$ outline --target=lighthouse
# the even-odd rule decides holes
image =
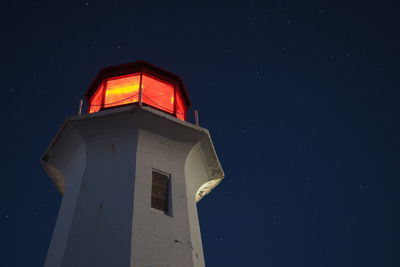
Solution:
[[[63,196],[53,234],[45,261],[45,267],[98,267],[102,266],[135,267],[198,267],[205,266],[201,236],[196,203],[222,181],[224,174],[208,130],[187,121],[187,111],[192,104],[182,80],[179,76],[143,61],[102,68],[84,95],[89,105],[86,113],[67,118],[43,155],[41,163],[54,184]]]

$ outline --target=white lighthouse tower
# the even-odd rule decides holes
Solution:
[[[102,69],[85,95],[89,104],[88,113],[67,118],[42,158],[42,164],[63,197],[54,231],[45,262],[45,267],[125,267],[205,267],[196,203],[219,183],[224,175],[209,134],[208,130],[186,121],[186,112],[191,104],[182,81],[178,76],[142,61]]]

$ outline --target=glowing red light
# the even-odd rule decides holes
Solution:
[[[105,79],[91,97],[89,103],[89,113],[99,112],[102,109],[140,102],[139,99],[140,87],[142,90],[142,102],[147,105],[153,107],[171,114],[182,120],[186,119],[187,106],[184,101],[181,93],[176,86],[152,76],[144,73],[136,73],[128,75],[120,76]]]
[[[186,113],[187,109],[182,96],[181,92],[178,90],[177,89],[176,96],[176,116],[177,118],[182,120],[186,120]]]
[[[113,78],[105,81],[105,85],[104,106],[105,108],[138,102],[139,89],[140,85],[140,74],[136,74],[127,76]]]

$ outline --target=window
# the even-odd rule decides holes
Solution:
[[[105,92],[104,107],[106,108],[114,106],[118,106],[131,103],[138,102],[139,89],[140,79],[140,74],[133,74],[135,75],[130,75],[118,77],[111,79],[105,80],[106,86],[105,85],[106,90]]]
[[[144,74],[142,77],[143,99],[143,102],[149,105],[170,113],[174,113],[174,92],[175,88],[172,85],[157,79],[151,76]]]
[[[179,119],[184,120],[186,119],[187,105],[184,98],[181,86],[175,85],[144,73],[139,72],[137,73],[103,79],[96,91],[91,95],[89,103],[89,113],[94,113],[106,108],[116,107],[129,104],[138,103],[139,101],[140,87],[142,90],[142,103],[174,115]]]
[[[151,203],[151,207],[158,210],[162,211],[167,214],[169,213],[169,192],[170,180],[170,176],[164,173],[157,171],[153,170],[152,173],[152,186]]]

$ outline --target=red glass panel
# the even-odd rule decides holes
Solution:
[[[170,84],[161,81],[148,75],[144,74],[142,78],[143,98],[143,102],[149,105],[167,112],[172,113],[174,112],[174,87]]]
[[[152,76],[145,74],[136,73],[136,74],[129,75],[108,79],[102,82],[98,89],[93,95],[90,101],[89,109],[89,113],[97,112],[103,107],[107,108],[132,103],[138,102],[141,77],[142,74],[143,103],[175,115],[178,119],[185,120],[186,118],[187,107],[181,92],[171,84],[160,80]]]
[[[103,107],[108,107],[117,106],[130,103],[138,102],[138,98],[140,78],[139,73],[134,75],[126,76],[119,77],[112,79],[106,81],[105,103]]]
[[[177,89],[176,96],[176,116],[178,119],[185,120],[186,118],[186,106],[183,99],[181,92],[178,90]]]
[[[103,83],[102,83],[96,92],[95,92],[90,101],[90,105],[89,112],[90,113],[98,112],[100,110],[102,103],[102,99],[104,86]]]

